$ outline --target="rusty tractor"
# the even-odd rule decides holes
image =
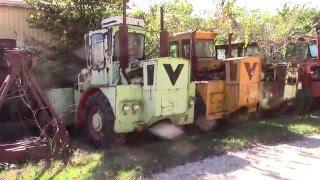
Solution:
[[[244,54],[240,54],[234,58],[229,55],[224,56],[223,59],[217,59],[215,53],[214,41],[215,35],[213,32],[196,31],[189,31],[187,32],[177,33],[169,38],[169,55],[175,57],[181,57],[189,60],[192,65],[192,79],[196,84],[197,95],[195,115],[196,117],[196,123],[200,129],[207,131],[213,128],[216,124],[217,120],[225,119],[233,113],[240,111],[245,114],[250,114],[256,111],[258,100],[260,82],[261,70],[261,61],[260,57],[248,56],[244,57]],[[220,46],[228,50],[222,51],[225,53],[233,47],[230,46]]]
[[[319,56],[320,50],[320,27],[317,28],[317,38],[311,37],[306,36],[298,38],[298,43],[295,44],[295,47],[300,47],[300,49],[305,49],[302,51],[300,50],[299,62],[298,63],[300,67],[299,72],[299,80],[302,85],[302,89],[299,92],[299,96],[298,103],[301,108],[309,110],[313,108],[316,102],[320,97],[320,60]]]
[[[0,39],[0,79],[1,83],[0,90],[0,129],[0,162],[5,163],[18,163],[33,160],[38,160],[44,158],[50,158],[55,153],[61,152],[68,146],[69,140],[68,134],[63,123],[52,107],[48,100],[39,86],[31,72],[30,68],[32,57],[31,53],[25,50],[17,49],[15,40],[7,39]]]
[[[263,67],[263,74],[260,91],[260,101],[259,106],[262,111],[268,111],[273,110],[277,108],[277,113],[282,113],[293,105],[296,99],[297,92],[299,87],[298,82],[298,66],[290,63],[280,63],[276,64],[265,64]]]
[[[292,63],[279,63],[275,64],[263,64],[262,69],[262,74],[260,88],[259,102],[257,115],[261,112],[265,111],[269,111],[276,108],[282,107],[279,113],[281,113],[293,105],[293,103],[295,100],[298,89],[298,66]],[[218,59],[223,59],[227,57],[255,56],[260,56],[258,43],[252,42],[245,46],[245,43],[239,43],[224,45],[216,45],[216,55]]]

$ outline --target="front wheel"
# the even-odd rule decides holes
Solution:
[[[113,131],[115,118],[110,104],[108,100],[103,93],[100,91],[92,95],[91,95],[85,105],[84,115],[85,119],[85,132],[90,144],[92,144],[96,147],[104,147],[109,148],[113,146],[115,142],[116,133],[115,135],[114,129]]]

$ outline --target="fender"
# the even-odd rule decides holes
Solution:
[[[75,120],[75,124],[77,128],[82,128],[83,126],[84,120],[83,113],[85,106],[85,104],[90,96],[95,93],[101,90],[98,88],[92,88],[85,90],[82,94],[81,92],[81,97],[79,101],[78,105],[76,109]]]

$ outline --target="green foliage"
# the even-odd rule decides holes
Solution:
[[[216,42],[219,44],[227,42],[228,33],[233,33],[233,42],[244,42],[247,44],[252,41],[258,42],[263,52],[266,52],[269,58],[279,61],[283,60],[287,54],[286,47],[289,42],[291,37],[296,34],[312,35],[315,23],[320,20],[320,10],[302,5],[292,5],[286,4],[274,14],[261,10],[250,10],[237,4],[237,0],[222,0],[218,1],[217,6],[211,8],[216,12],[214,16],[200,17],[194,14],[192,5],[186,0],[169,0],[158,4],[154,4],[146,11],[140,9],[136,7],[131,7],[130,14],[132,16],[144,19],[146,23],[147,34],[146,45],[146,51],[147,57],[158,57],[160,24],[160,6],[164,6],[165,10],[165,25],[170,34],[190,30],[214,30],[218,35]],[[96,0],[92,1],[80,0],[47,0],[43,1],[27,0],[29,4],[39,10],[32,14],[29,21],[37,27],[42,28],[55,34],[61,44],[60,49],[76,48],[83,44],[83,34],[91,30],[100,28],[101,19],[121,14],[121,0]],[[269,52],[271,46],[273,47],[273,51]]]
[[[197,16],[193,15],[193,9],[192,5],[185,0],[172,0],[164,2],[163,4],[156,4],[152,5],[148,11],[144,11],[140,9],[134,8],[132,10],[131,15],[138,18],[144,19],[146,24],[146,28],[148,32],[146,42],[146,51],[147,57],[158,57],[159,44],[160,22],[160,7],[164,5],[165,13],[164,12],[165,20],[165,26],[169,33],[173,33],[199,29],[202,30],[208,30],[212,28],[212,20],[208,19],[204,19]]]
[[[222,43],[226,43],[227,36],[229,33],[233,33],[233,40],[235,41],[248,43],[252,41],[258,42],[262,51],[266,53],[267,57],[276,61],[283,61],[286,53],[286,48],[292,36],[297,34],[304,35],[313,35],[315,23],[320,20],[320,13],[319,9],[311,8],[301,5],[292,5],[286,4],[274,14],[269,13],[262,10],[249,10],[244,7],[237,6],[237,0],[221,0],[216,7],[217,11],[215,15],[215,29],[218,33],[218,42]],[[273,49],[273,53],[268,51],[272,45]]]
[[[100,28],[100,21],[104,18],[121,14],[121,0],[93,0],[89,1],[85,0],[44,0],[40,1],[34,0],[27,0],[28,3],[38,11],[31,14],[30,18],[30,22],[37,28],[41,28],[54,34],[60,43],[60,48],[63,49],[67,48],[76,49],[83,44],[83,35],[90,30]]]

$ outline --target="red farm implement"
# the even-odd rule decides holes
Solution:
[[[69,136],[63,123],[55,112],[38,84],[32,74],[30,68],[32,61],[31,53],[27,51],[15,48],[16,44],[15,40],[3,39],[0,42],[0,114],[0,163],[16,163],[33,160],[46,159],[50,158],[55,153],[60,152],[68,146],[69,140]]]

